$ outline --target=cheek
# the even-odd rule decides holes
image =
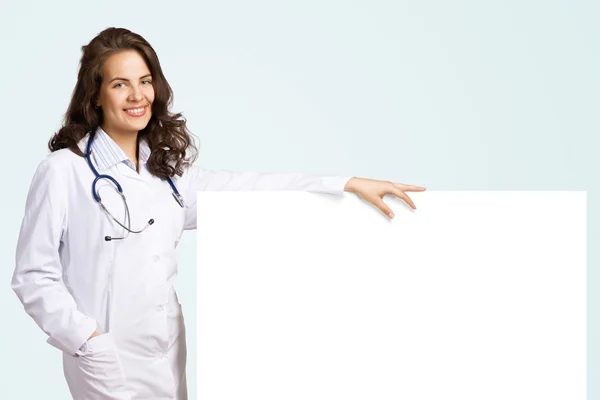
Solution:
[[[123,98],[115,93],[110,93],[112,94],[104,96],[106,100],[105,100],[108,104],[108,108],[114,112],[120,111],[123,103],[124,105],[124,98]]]
[[[155,92],[153,87],[149,87],[151,88],[148,88],[145,98],[146,97],[151,104],[154,100],[155,96]]]

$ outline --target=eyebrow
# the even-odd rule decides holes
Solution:
[[[108,82],[110,83],[116,80],[120,80],[129,81],[128,79],[119,77],[116,77],[114,78],[110,81]],[[141,79],[151,76],[151,74],[147,74],[143,76],[138,79]]]

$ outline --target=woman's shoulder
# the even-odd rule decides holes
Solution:
[[[38,170],[48,172],[54,171],[57,173],[64,172],[80,166],[81,161],[85,159],[66,147],[49,153],[46,157],[39,162]]]
[[[84,158],[78,155],[71,150],[67,148],[63,148],[50,153],[43,161],[50,166],[58,168],[64,168],[71,167],[75,164],[79,164]]]

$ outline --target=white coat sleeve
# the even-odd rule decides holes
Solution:
[[[75,354],[96,328],[96,321],[80,312],[74,299],[63,283],[62,268],[59,255],[59,248],[61,244],[61,238],[67,223],[67,195],[64,175],[47,157],[38,167],[34,175],[27,198],[25,212],[19,235],[16,252],[16,265],[12,280],[12,287],[27,312],[44,332],[49,335],[48,343],[69,354]]]
[[[186,230],[196,229],[197,221],[196,199],[198,191],[209,191],[228,190],[232,191],[251,190],[282,190],[305,191],[331,194],[341,196],[344,192],[345,185],[352,177],[314,175],[299,173],[263,173],[255,172],[215,171],[205,169],[192,165],[185,170],[181,179],[184,189],[183,195],[187,205],[185,226]]]

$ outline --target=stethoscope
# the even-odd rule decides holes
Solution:
[[[126,199],[121,186],[112,176],[104,174],[100,175],[92,164],[90,156],[91,152],[91,145],[95,135],[90,132],[90,139],[88,140],[85,158],[90,168],[96,177],[92,184],[92,194],[95,200],[110,217],[119,225],[127,231],[127,234],[123,237],[117,237],[105,236],[105,241],[125,239],[131,233],[141,233],[151,225],[154,223],[154,219],[150,219],[142,229],[138,230],[131,230],[129,210]],[[103,204],[101,198],[96,189],[96,183],[102,179],[106,179],[113,183],[121,197],[124,203],[126,212],[126,226],[114,217]],[[185,205],[183,199],[170,177],[166,178],[173,191],[172,195],[180,206],[184,209]]]

